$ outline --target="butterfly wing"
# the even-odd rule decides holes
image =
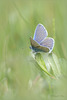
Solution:
[[[39,46],[40,46],[36,41],[31,38],[33,37],[30,37],[31,46],[35,47],[35,48]]]
[[[54,43],[54,39],[49,37],[47,37],[47,38],[43,40],[40,44],[42,46],[49,48],[49,53],[51,53],[52,49],[53,51]]]
[[[36,52],[49,52],[49,48],[39,45],[37,42],[30,37],[31,46],[31,50],[32,49]]]
[[[33,38],[36,42],[40,44],[40,42],[48,36],[47,30],[45,28],[42,24],[38,24],[35,31],[34,38]]]

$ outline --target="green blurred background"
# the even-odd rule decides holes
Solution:
[[[67,84],[66,78],[67,78],[67,55],[67,12],[67,2],[64,0],[0,0],[0,100],[66,100]],[[59,60],[61,67],[62,76],[64,76],[59,80],[51,80],[49,77],[47,81],[44,80],[46,79],[40,79],[36,84],[36,85],[31,88],[30,89],[33,80],[35,80],[35,77],[39,74],[39,70],[35,67],[37,67],[33,61],[33,60],[30,53],[32,51],[29,49],[30,43],[29,37],[34,35],[34,31],[38,23],[40,23],[44,25],[48,31],[50,37],[54,37],[55,41],[55,45],[54,52],[57,56]]]

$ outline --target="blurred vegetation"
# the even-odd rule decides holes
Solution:
[[[67,7],[67,1],[61,0],[18,0],[0,0],[0,100],[66,100],[67,84],[67,51],[67,15],[66,11]],[[30,52],[32,51],[29,49],[30,43],[29,37],[34,35],[34,31],[38,23],[39,23],[43,24],[46,28],[48,32],[50,37],[53,37],[55,40],[55,47],[53,52],[54,52],[58,59],[60,66],[62,76],[58,79],[56,80],[52,79],[47,75],[46,74],[39,76],[41,72],[40,71],[37,66],[38,66],[36,62],[33,59]]]

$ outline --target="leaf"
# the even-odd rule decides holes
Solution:
[[[51,77],[54,78],[48,71],[47,69],[44,61],[43,58],[40,53],[38,53],[35,55],[35,59],[38,64],[43,71]]]

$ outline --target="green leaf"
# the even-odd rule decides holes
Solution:
[[[43,71],[47,74],[52,78],[54,78],[48,71],[44,61],[42,55],[40,53],[36,53],[35,58],[35,60]]]

